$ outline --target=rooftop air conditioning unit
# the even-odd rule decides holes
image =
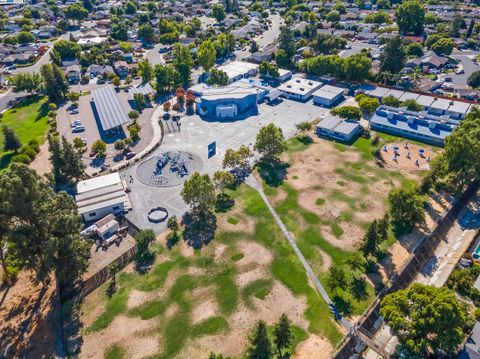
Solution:
[[[300,79],[296,79],[296,82],[299,83],[300,83]]]
[[[305,89],[302,87],[299,88],[300,91],[304,91]]]
[[[394,118],[394,114],[392,113],[387,113],[387,119],[393,119]]]
[[[309,81],[308,83],[311,87],[313,84],[313,82]]]
[[[434,129],[436,126],[436,122],[432,122],[434,121],[430,122],[428,127],[431,129]]]

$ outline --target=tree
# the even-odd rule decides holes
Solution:
[[[286,150],[286,143],[281,129],[272,123],[261,128],[257,134],[254,149],[259,152],[262,156],[262,161],[269,163],[272,163],[277,160],[281,153]]]
[[[203,68],[205,72],[207,72],[214,66],[216,58],[216,50],[213,44],[210,40],[206,40],[200,44],[197,57],[198,57],[198,61],[199,65]]]
[[[82,161],[81,155],[82,154],[75,150],[77,146],[70,144],[63,135],[60,141],[60,139],[49,134],[48,136],[49,148],[49,152],[51,153],[50,160],[52,164],[53,170],[52,169],[54,179],[56,184],[65,182],[71,179],[78,179],[82,177],[85,170],[85,166]],[[79,139],[82,148],[84,146],[82,141]]]
[[[202,175],[196,171],[190,178],[185,181],[181,194],[183,199],[190,207],[192,214],[197,215],[203,214],[203,212],[211,213],[215,207],[216,200],[215,191],[215,187],[209,175],[208,174]]]
[[[275,326],[274,331],[274,342],[279,354],[279,358],[283,358],[283,350],[287,349],[290,347],[293,337],[291,331],[290,324],[291,324],[286,314],[282,314],[278,322]]]
[[[170,111],[171,107],[171,103],[168,101],[163,104],[163,108],[164,112],[168,113]]]
[[[236,151],[230,148],[226,150],[223,161],[222,166],[224,169],[229,168],[237,178],[243,178],[250,170],[250,159],[253,155],[249,147],[243,145]]]
[[[401,106],[402,106],[408,109],[406,110],[418,112],[422,110],[423,110],[423,106],[421,105],[413,99],[408,99],[403,102],[402,102]]]
[[[368,78],[372,67],[372,63],[371,59],[366,56],[362,54],[355,54],[346,58],[343,64],[343,75],[346,80],[352,82],[361,82]]]
[[[249,50],[251,54],[255,53],[259,51],[259,47],[257,43],[256,42],[252,40],[250,44],[250,50]]]
[[[149,43],[153,42],[154,31],[153,27],[149,24],[148,23],[140,26],[137,34],[139,38],[143,39],[144,42]]]
[[[174,214],[174,216],[170,217],[167,222],[167,228],[172,231],[175,232],[179,230],[179,227],[177,218]]]
[[[397,233],[402,234],[408,233],[413,229],[416,224],[425,224],[424,200],[417,192],[416,187],[411,188],[400,188],[391,190],[388,196],[389,208],[392,223]]]
[[[450,55],[452,52],[455,45],[454,41],[452,39],[448,38],[441,38],[432,45],[430,49],[436,53],[438,55]]]
[[[128,113],[128,117],[133,120],[135,121],[139,117],[139,113],[137,111],[133,110],[132,110]]]
[[[295,53],[296,51],[296,45],[294,36],[293,31],[289,28],[285,26],[280,27],[279,41],[279,45],[280,49],[284,51],[288,59],[290,60]]]
[[[387,105],[385,106],[398,107],[396,108],[400,107],[401,103],[401,102],[399,99],[392,95],[390,95],[383,98],[382,99],[382,104]]]
[[[302,121],[304,122],[300,122],[296,124],[295,125],[296,129],[302,133],[306,132],[311,130],[312,126],[312,124],[311,123],[307,121]]]
[[[165,94],[171,91],[177,83],[177,79],[178,75],[175,69],[170,65],[155,65],[155,71],[156,89],[158,94],[161,95]]]
[[[346,289],[348,285],[348,281],[345,274],[344,270],[335,266],[332,266],[329,270],[329,272],[327,280],[328,287],[329,287],[331,291],[333,291],[337,288]]]
[[[145,106],[145,99],[144,95],[140,93],[136,93],[135,95],[134,93],[134,99],[136,106],[136,107],[140,112]]]
[[[480,144],[478,140],[480,133],[480,111],[475,107],[461,122],[459,126],[455,129],[451,135],[446,138],[445,143],[445,150],[444,155],[440,158],[445,169],[447,180],[452,186],[455,192],[459,193],[465,189],[471,182],[478,178],[478,173],[480,173]]]
[[[316,36],[312,42],[312,47],[316,53],[319,53],[324,55],[337,54],[340,50],[344,49],[347,44],[347,40],[341,37],[328,34],[321,33]]]
[[[42,78],[40,74],[35,72],[32,73],[26,72],[20,73],[14,75],[9,78],[10,83],[14,92],[24,92],[22,91],[28,92],[31,94],[39,92],[42,86]]]
[[[100,139],[99,139],[92,144],[92,149],[93,153],[97,155],[99,157],[101,157],[105,156],[106,152],[106,146],[105,142]]]
[[[358,121],[360,120],[362,116],[362,112],[361,111],[358,107],[354,106],[350,106],[346,105],[348,106],[336,107],[331,110],[332,114],[343,118],[351,120]]]
[[[120,77],[119,76],[115,76],[112,81],[113,85],[118,89],[120,87],[121,81]]]
[[[34,42],[35,38],[34,37],[31,33],[26,31],[21,31],[17,36],[17,41],[18,43],[23,45]]]
[[[17,153],[19,148],[23,145],[22,144],[20,140],[16,135],[13,129],[10,128],[5,125],[2,126],[2,131],[4,138],[4,150],[7,151],[13,151]]]
[[[369,115],[372,115],[377,108],[379,107],[380,103],[376,98],[365,96],[363,96],[358,102],[359,107],[361,111]]]
[[[46,284],[50,282],[52,273],[55,273],[60,285],[70,285],[87,269],[91,244],[80,237],[81,221],[73,198],[64,192],[54,193],[48,183],[25,165],[13,163],[8,169],[0,173],[0,198],[2,218],[2,223],[7,224],[6,233],[8,240],[12,245],[15,256],[23,267],[28,270],[32,270],[34,274],[34,281]]]
[[[216,22],[220,22],[224,20],[226,16],[225,8],[224,6],[220,4],[217,4],[212,7],[212,16],[218,21]]]
[[[191,56],[189,48],[185,46],[181,46],[179,43],[174,46],[172,57],[173,57],[173,65],[178,74],[178,79],[180,84],[188,84],[190,81],[190,75],[193,64],[192,56]]]
[[[79,23],[83,20],[87,19],[89,14],[87,10],[79,3],[73,3],[68,6],[65,10],[65,14],[67,18],[78,22]]]
[[[423,7],[423,4],[415,0],[408,0],[399,5],[395,13],[396,19],[400,34],[404,35],[408,34],[417,35],[421,35],[423,32],[423,28],[425,20],[425,11]]]
[[[474,88],[476,88],[480,87],[480,71],[476,71],[472,73],[468,76],[467,83],[470,87]]]
[[[336,23],[340,21],[340,13],[338,11],[332,10],[326,16],[326,20],[332,23]]]
[[[122,21],[116,21],[112,23],[111,28],[110,35],[113,39],[121,41],[127,41],[128,39],[128,29],[126,24]]]
[[[229,81],[227,73],[225,71],[216,69],[212,69],[210,73],[210,75],[207,80],[207,84],[208,84],[212,86],[218,85],[216,86],[225,86],[227,85]]]
[[[154,231],[151,229],[143,229],[135,236],[135,240],[137,248],[136,259],[137,265],[142,264],[149,259],[150,259],[151,255],[149,248],[150,244],[155,241],[156,236]]]
[[[411,42],[413,43],[408,44],[405,49],[406,54],[410,56],[420,57],[423,56],[423,48],[421,44],[416,42]]]
[[[247,355],[245,356],[249,359],[268,359],[272,358],[272,350],[270,341],[268,337],[266,323],[263,321],[259,321],[251,335],[249,342],[249,346],[247,350]]]
[[[408,288],[387,295],[381,302],[380,313],[397,336],[401,345],[406,347],[413,355],[412,357],[426,357],[456,353],[458,347],[464,340],[464,331],[470,324],[469,314],[466,305],[459,301],[451,290],[444,288],[440,288],[414,283]]]
[[[405,48],[402,40],[398,35],[387,42],[385,48],[380,57],[380,71],[387,71],[393,74],[400,72],[403,68],[405,64],[406,59],[405,54]]]
[[[274,78],[275,79],[279,77],[278,66],[265,61],[260,64],[259,71],[261,75],[261,76],[266,77]]]
[[[50,102],[57,102],[61,100],[65,97],[68,92],[68,85],[65,78],[64,74],[59,67],[55,64],[46,64],[41,67],[40,71],[43,81],[46,93],[49,98]]]

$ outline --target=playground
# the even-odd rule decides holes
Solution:
[[[430,169],[430,162],[435,157],[435,153],[431,148],[407,142],[395,142],[393,143],[384,145],[381,151],[381,155],[383,160],[388,167],[394,168],[407,171],[425,171]]]
[[[182,151],[168,151],[156,156],[154,156],[143,162],[137,167],[136,174],[139,181],[146,185],[153,187],[170,187],[182,184],[187,177],[192,173],[203,170],[203,163],[200,157],[191,153]]]

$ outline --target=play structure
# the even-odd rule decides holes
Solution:
[[[136,172],[139,180],[145,184],[154,187],[166,187],[175,186],[183,183],[184,179],[194,172],[202,169],[203,165],[202,160],[197,156],[187,152],[179,151],[167,151],[169,152],[164,152],[147,160],[139,165]]]
[[[407,142],[402,144],[399,143],[390,145],[387,144],[382,147],[382,157],[386,165],[413,171],[420,170],[428,170],[431,159],[434,154],[430,149],[421,148],[419,145],[408,143]]]

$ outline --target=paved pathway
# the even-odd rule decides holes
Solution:
[[[334,308],[334,305],[328,294],[322,285],[296,244],[296,243],[292,236],[286,227],[283,223],[263,191],[261,185],[255,177],[252,175],[247,178],[246,183],[256,190],[260,195],[286,238],[304,267],[307,273],[310,277],[318,291],[325,301],[330,307]],[[352,328],[352,324],[342,317],[338,318],[340,323],[345,329],[349,330]]]

